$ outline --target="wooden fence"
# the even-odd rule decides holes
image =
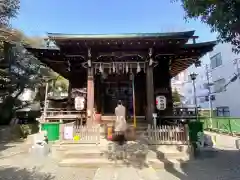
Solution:
[[[176,126],[178,125],[170,126],[159,126],[155,127],[150,125],[148,125],[147,133],[147,137],[149,141],[149,144],[153,145],[164,144],[187,144],[188,142],[188,128],[184,126]]]
[[[68,142],[84,144],[99,144],[100,142],[100,125],[89,126],[84,126],[80,124],[77,124],[76,121],[72,123],[63,124],[61,129],[62,131],[62,139],[68,141]],[[66,134],[67,128],[65,127],[71,127],[73,131],[72,131],[71,135],[66,138]]]

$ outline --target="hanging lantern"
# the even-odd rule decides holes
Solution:
[[[141,68],[139,63],[137,63],[137,72],[138,74],[141,70]]]

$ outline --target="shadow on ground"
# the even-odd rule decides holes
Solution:
[[[164,162],[165,170],[157,170],[159,175],[160,179],[162,178],[170,180],[224,180],[240,180],[240,150],[227,150],[212,148],[208,148],[204,149],[198,153],[196,157],[191,156],[189,161],[185,161],[184,163],[179,160],[180,166],[178,167],[174,166],[174,164],[164,157],[164,154],[154,148],[154,146],[149,146],[152,151],[156,152],[157,156],[161,157],[161,159]]]
[[[51,180],[55,177],[48,173],[43,173],[37,172],[37,169],[28,170],[28,169],[10,168],[0,167],[0,180]]]
[[[217,149],[209,151],[201,152],[198,157],[194,159],[190,159],[188,163],[186,164],[181,164],[180,169],[169,166],[165,167],[166,171],[167,171],[178,179],[185,180],[198,180],[202,179],[207,180],[228,180],[230,179],[235,180],[239,180],[240,178],[240,152],[236,150],[222,150]]]
[[[22,138],[22,133],[19,125],[14,125],[16,126],[0,126],[0,159],[5,157],[6,156],[7,156],[15,154],[20,153],[20,151],[23,151],[23,145],[26,139]]]
[[[130,142],[123,145],[118,145],[118,144],[113,142],[108,144],[108,151],[104,152],[108,159],[116,162],[116,166],[117,164],[116,160],[121,160],[123,164],[127,165],[128,167],[132,167],[140,169],[147,167],[149,166],[144,162],[146,162],[146,158],[148,150],[148,148],[146,145],[138,143],[139,142]]]

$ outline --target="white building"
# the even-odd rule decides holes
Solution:
[[[193,65],[187,69],[188,76],[187,80],[184,84],[184,89],[183,87],[184,95],[186,100],[185,105],[191,106],[195,106],[194,101],[194,93],[193,82],[191,79],[190,75],[191,73],[195,73],[197,74],[195,82],[197,102],[197,106],[199,106],[204,109],[210,109],[209,93],[208,84],[212,84],[212,78],[210,73],[209,72],[209,64],[208,66],[209,60],[209,54],[208,54],[201,58],[201,66],[199,67],[195,67],[195,65]],[[212,88],[211,85],[210,88]]]
[[[188,74],[187,70],[186,70],[184,71],[183,71],[176,76],[171,79],[172,91],[174,91],[176,89],[180,95],[184,96],[184,85],[187,80]]]
[[[233,75],[237,75],[240,69],[240,61],[236,58],[240,58],[240,56],[232,52],[232,46],[229,44],[218,44],[210,54],[210,62],[212,78],[214,83],[214,87],[215,95],[216,99],[214,103],[217,111],[217,115],[220,116],[226,116],[239,117],[240,115],[240,98],[239,94],[240,90],[240,78],[233,82],[229,81],[235,76]],[[224,87],[226,84],[230,84],[225,87]]]

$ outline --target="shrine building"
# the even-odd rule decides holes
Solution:
[[[172,115],[173,107],[171,84],[171,78],[173,77],[193,64],[197,66],[201,65],[200,58],[208,52],[212,50],[217,42],[207,42],[195,43],[198,37],[194,35],[194,31],[186,31],[184,32],[154,33],[118,34],[106,34],[82,35],[51,33],[48,34],[48,42],[54,42],[57,48],[50,47],[46,48],[37,48],[27,47],[28,51],[32,52],[39,60],[67,79],[69,80],[70,88],[87,88],[87,110],[91,115],[94,109],[99,113],[103,115],[113,115],[118,100],[122,100],[127,109],[128,113],[138,116],[145,116],[148,122],[152,122],[152,114],[157,111],[155,98],[160,95],[166,97],[166,108],[157,113],[161,116],[165,116]]]

